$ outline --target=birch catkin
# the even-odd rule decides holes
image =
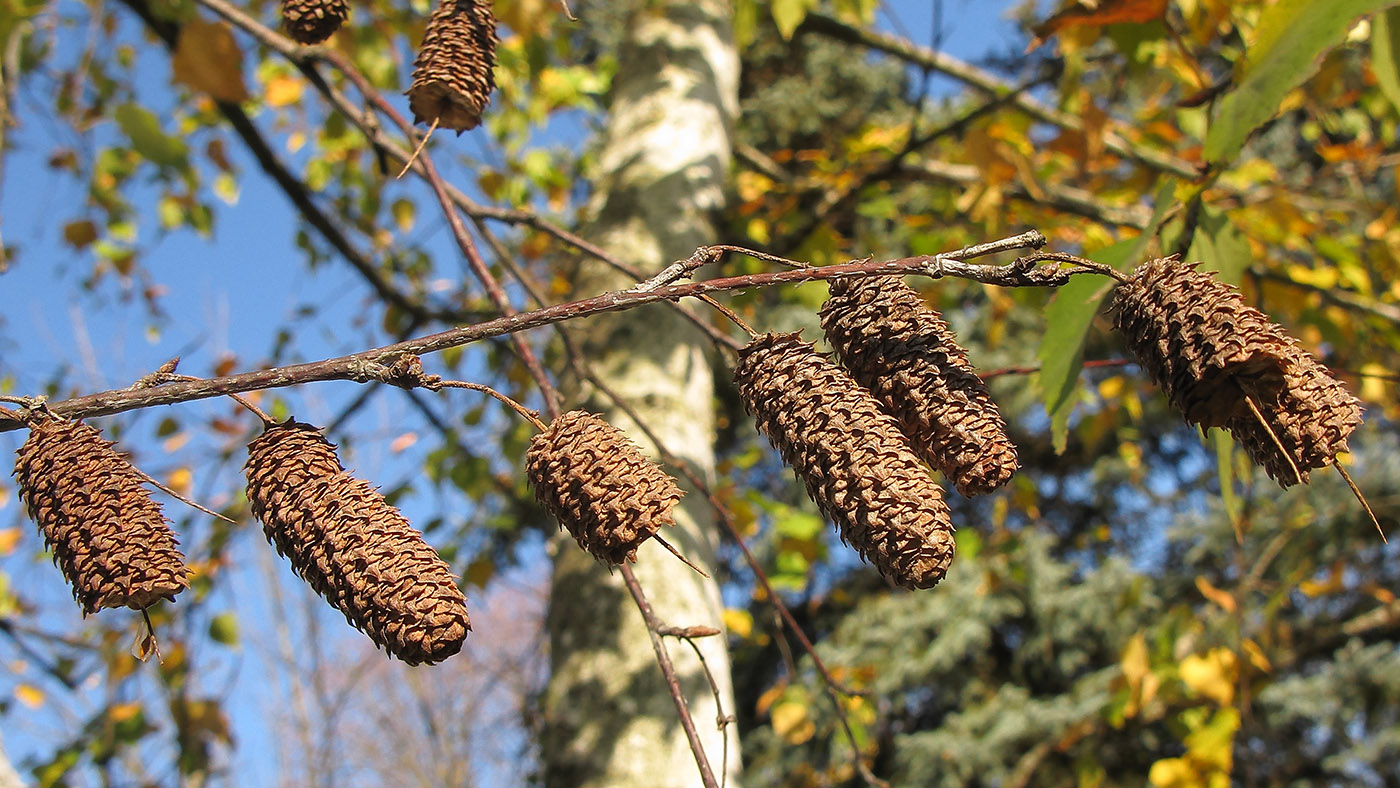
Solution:
[[[142,610],[162,598],[171,600],[188,585],[189,572],[160,506],[143,487],[144,477],[93,428],[78,422],[49,419],[30,425],[30,435],[19,451],[14,472],[21,496],[86,616],[102,608],[127,607]]]
[[[595,415],[576,410],[562,414],[532,439],[526,455],[527,477],[538,501],[575,539],[578,545],[602,561],[615,565],[635,558],[636,549],[665,525],[674,524],[672,509],[683,493],[672,478],[641,454],[641,450],[620,431]]]
[[[496,23],[489,0],[442,0],[431,15],[415,62],[411,86],[407,94],[415,122],[431,124],[457,131],[469,130],[479,125],[494,85],[497,37]]]
[[[1189,422],[1207,427],[1227,427],[1255,462],[1284,487],[1308,480],[1309,470],[1331,464],[1339,452],[1347,451],[1347,438],[1362,421],[1359,401],[1287,333],[1260,311],[1244,303],[1237,290],[1196,269],[1198,265],[1167,258],[1145,262],[1116,291],[1113,307],[1115,328],[1124,335],[1135,357]]]
[[[841,361],[855,379],[871,391],[887,413],[895,416],[916,454],[951,480],[962,495],[985,494],[1008,482],[1018,468],[1017,450],[1007,434],[1006,426],[983,381],[975,373],[964,350],[940,315],[926,304],[921,296],[897,277],[865,277],[829,281],[830,297],[820,310],[822,329]]]
[[[302,44],[311,45],[320,43],[330,37],[346,20],[349,10],[348,0],[283,0],[282,11],[283,26],[290,37]]]
[[[895,420],[881,410],[877,402],[847,374],[795,334],[763,334],[743,348],[733,376],[746,409],[797,476],[821,511],[838,526],[840,536],[892,583],[909,588],[930,588],[946,574],[954,553],[953,527],[939,486],[913,452]]]
[[[410,664],[436,663],[458,652],[470,628],[465,601],[446,564],[396,508],[366,482],[343,471],[333,446],[311,425],[291,421],[270,426],[250,444],[246,467],[248,499],[269,540],[311,587],[390,654]]]

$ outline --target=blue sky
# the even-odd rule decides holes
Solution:
[[[153,321],[139,301],[110,279],[88,294],[76,286],[89,272],[92,260],[62,244],[61,225],[86,198],[80,184],[52,175],[43,164],[55,144],[55,128],[36,114],[39,105],[22,91],[0,190],[0,230],[6,243],[22,249],[18,262],[0,276],[0,387],[8,393],[34,393],[63,369],[65,383],[87,392],[124,386],[177,354],[185,358],[181,371],[206,375],[226,352],[238,356],[240,370],[265,358],[279,328],[291,321],[296,327],[295,356],[317,358],[362,349],[378,327],[362,325],[370,295],[360,279],[338,260],[309,272],[293,242],[297,224],[291,207],[249,157],[234,149],[242,189],[234,204],[221,205],[211,239],[183,230],[157,237],[149,215],[141,227],[142,264],[166,291],[160,300],[165,317]],[[208,602],[209,615],[233,610],[244,623],[244,646],[213,657],[215,679],[227,695],[239,746],[232,766],[239,785],[272,785],[283,766],[275,762],[268,717],[286,710],[286,686],[272,680],[276,642],[255,636],[261,624],[305,621],[306,599],[337,649],[369,651],[369,643],[276,563],[256,527],[244,527],[232,549],[238,567],[226,589]],[[362,436],[346,464],[387,488],[419,472],[423,457],[411,447],[399,454],[389,448],[393,439],[422,427],[396,394],[378,395],[345,426],[346,433]],[[6,480],[0,481],[0,528],[22,528],[20,548],[0,561],[0,570],[41,598],[50,629],[78,627],[80,618],[57,571],[32,559],[41,546]],[[1014,26],[1003,17],[1006,1],[946,0],[939,44],[952,54],[972,60],[1014,38]],[[231,447],[226,439],[197,434],[176,450],[149,440],[163,411],[127,414],[102,423],[133,435],[131,446],[146,470],[159,478],[180,467],[208,468],[200,459]],[[19,762],[48,751],[46,741],[75,723],[53,704],[36,711],[16,701],[0,721],[10,756]],[[284,394],[300,419],[325,424],[360,390],[355,384],[319,384]],[[934,3],[923,0],[896,0],[882,14],[879,25],[929,44]],[[219,507],[237,484],[242,455],[235,451],[228,462],[196,481],[195,493]],[[164,56],[148,53],[141,90],[156,108],[169,83]],[[232,411],[226,401],[179,405],[181,417],[191,420]],[[31,673],[0,671],[0,699],[9,699],[20,682],[44,683]],[[405,512],[416,521],[442,504],[429,494],[404,499]],[[450,239],[438,221],[432,244],[451,258]],[[20,444],[22,433],[0,434],[0,452],[8,455]],[[306,302],[320,306],[314,320],[292,319]],[[0,642],[0,661],[13,669],[17,654]],[[77,712],[101,699],[83,699],[83,690],[72,697]],[[176,503],[166,509],[179,522],[191,516]],[[458,412],[478,402],[461,391]],[[952,90],[952,83],[938,78],[934,91]]]

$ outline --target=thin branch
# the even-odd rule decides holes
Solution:
[[[408,297],[389,282],[370,258],[356,248],[335,222],[320,209],[312,198],[310,189],[284,165],[251,120],[236,103],[215,100],[215,105],[258,162],[302,216],[361,276],[381,299],[414,317],[435,319],[444,322],[458,322],[463,316],[449,311],[434,310]],[[122,0],[173,53],[178,41],[179,26],[156,17],[144,0]]]
[[[1128,207],[1120,207],[1101,204],[1090,191],[1065,184],[1036,183],[1037,196],[1023,184],[1012,181],[1001,185],[1006,194],[1013,198],[1056,209],[1106,224],[1142,229],[1151,222],[1151,207],[1139,204]],[[973,185],[983,181],[983,175],[976,165],[927,160],[910,166],[906,172],[961,186]]]
[[[799,32],[812,32],[886,53],[923,68],[930,68],[994,96],[1005,95],[1013,91],[1012,87],[992,74],[944,52],[935,52],[894,36],[849,25],[827,14],[814,11],[806,16]],[[1131,143],[1116,130],[1106,129],[1103,134],[1105,147],[1116,154],[1137,161],[1154,169],[1194,181],[1202,175],[1201,167],[1167,153]],[[1010,101],[1013,105],[1036,120],[1070,131],[1084,133],[1086,128],[1079,117],[1060,110],[1025,93],[1016,93]],[[1114,121],[1113,126],[1123,125]]]
[[[692,716],[679,683],[679,678],[659,633],[662,624],[657,618],[649,602],[629,565],[623,563],[619,569],[625,584],[644,620],[652,646],[669,692],[678,712],[681,724],[697,763],[703,784],[708,788],[719,788],[707,759]]]
[[[1319,295],[1324,301],[1351,311],[1379,318],[1396,325],[1400,325],[1400,307],[1390,304],[1366,298],[1352,291],[1336,288],[1328,288],[1297,281],[1283,273],[1261,269],[1251,269],[1254,275],[1264,280],[1286,284]]]
[[[804,282],[876,275],[921,275],[937,278],[950,276],[1003,286],[1060,286],[1082,271],[1062,270],[1057,264],[1037,268],[1023,259],[1004,266],[973,264],[967,260],[1020,248],[1039,248],[1046,241],[1037,231],[1030,232],[937,255],[924,255],[888,261],[859,261],[838,265],[768,272],[668,286],[647,292],[621,290],[473,324],[348,355],[197,381],[178,382],[152,389],[107,391],[49,404],[51,411],[68,418],[85,418],[229,394],[331,380],[373,381],[382,379],[388,368],[406,356],[422,356],[481,340],[584,317],[635,308],[645,304],[705,294]],[[0,433],[20,428],[23,422],[0,419]]]

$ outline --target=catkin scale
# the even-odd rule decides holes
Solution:
[[[804,486],[823,514],[837,525],[841,537],[890,581],[905,588],[932,588],[946,573],[954,554],[953,530],[940,488],[908,444],[896,421],[851,377],[796,334],[766,334],[754,339],[741,350],[734,377],[743,405]]]
[[[85,615],[103,608],[128,607],[142,610],[162,598],[171,600],[188,585],[189,573],[167,521],[143,485],[144,477],[95,429],[79,422],[48,419],[30,426],[30,435],[18,452],[14,474],[30,517],[35,521]]]
[[[577,410],[562,414],[532,439],[526,454],[526,473],[537,500],[575,539],[580,546],[600,560],[615,565],[635,558],[636,549],[665,525],[674,524],[672,509],[684,494],[672,478],[644,456],[639,448],[619,430],[593,414]]]
[[[830,280],[830,296],[820,310],[822,329],[844,367],[875,396],[886,412],[896,418],[918,456],[949,478],[963,495],[985,494],[1008,482],[1018,468],[1017,452],[1006,431],[1005,424],[983,381],[975,374],[966,353],[939,314],[897,276]]]
[[[440,127],[461,132],[478,126],[495,84],[494,78],[497,38],[496,23],[489,0],[442,0],[429,19],[420,48],[415,60],[411,86],[407,93],[415,123],[436,123]]]
[[[1347,451],[1347,438],[1361,422],[1360,402],[1281,327],[1258,310],[1245,304],[1237,290],[1196,269],[1198,265],[1167,258],[1144,262],[1114,293],[1114,327],[1125,337],[1135,357],[1188,422],[1207,427],[1226,427],[1254,461],[1284,488],[1308,480],[1309,470],[1331,464],[1339,452]]]
[[[437,662],[459,652],[470,626],[465,601],[446,564],[396,508],[389,504],[369,483],[349,475],[340,464],[333,446],[311,425],[290,421],[272,425],[249,444],[249,457],[245,467],[248,497],[254,514],[263,524],[266,536],[306,582],[378,646],[411,665]]]

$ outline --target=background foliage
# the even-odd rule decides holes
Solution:
[[[1024,471],[991,500],[954,500],[960,557],[937,591],[894,594],[840,545],[725,391],[721,499],[845,692],[835,691],[779,624],[754,575],[731,545],[724,587],[748,785],[843,785],[869,773],[898,785],[1385,785],[1400,782],[1397,562],[1336,477],[1320,473],[1311,487],[1281,493],[1220,435],[1193,435],[1131,364],[1099,313],[1108,280],[1082,276],[1056,294],[949,281],[924,286],[987,375],[1020,449]],[[1035,226],[1059,248],[1128,269],[1148,256],[1180,253],[1222,273],[1347,381],[1368,409],[1348,462],[1387,529],[1396,521],[1396,377],[1400,308],[1398,8],[1359,0],[1126,0],[1015,9],[1024,31],[972,66],[883,27],[870,0],[734,0],[735,27],[744,65],[726,241],[816,263],[933,253]],[[377,133],[325,102],[317,80],[359,102],[369,88],[395,99],[404,86],[428,4],[363,2],[333,46],[366,80],[281,52],[218,19],[214,0],[0,1],[6,102],[6,193],[54,190],[38,236],[67,249],[54,261],[5,212],[3,278],[33,274],[91,315],[119,313],[161,353],[188,355],[184,372],[214,374],[341,353],[489,313],[489,303],[458,262],[430,193],[413,179],[395,180]],[[436,708],[401,670],[331,655],[359,644],[264,557],[236,475],[251,426],[230,404],[204,403],[113,418],[103,424],[153,474],[233,516],[235,527],[171,508],[197,572],[192,593],[154,611],[165,662],[143,666],[129,656],[133,622],[111,615],[80,622],[7,486],[0,538],[0,705],[11,753],[37,785],[246,783],[248,752],[280,752],[283,781],[309,785],[368,784],[385,759],[348,759],[373,692],[421,710],[423,761],[456,765],[417,784],[527,784],[535,767],[533,706],[543,680],[538,626],[476,639],[463,665],[496,664],[479,709]],[[434,140],[449,181],[463,190],[502,276],[519,267],[556,297],[577,254],[551,227],[570,225],[595,188],[583,178],[613,72],[623,4],[575,3],[576,25],[547,0],[502,0],[498,84],[484,132]],[[555,528],[531,506],[516,469],[530,430],[483,402],[335,385],[263,397],[275,414],[313,413],[443,550],[470,589],[507,620],[539,621],[541,537]],[[40,349],[7,285],[0,360],[0,388],[61,397],[134,380],[142,362],[80,364]],[[249,274],[274,302],[250,326],[172,303],[192,282],[166,254],[233,246],[276,259],[281,272]],[[749,291],[731,304],[761,330],[813,329],[822,286]],[[443,355],[444,372],[486,380],[538,405],[525,374],[499,343]],[[297,217],[283,238],[244,229],[250,199]],[[297,737],[277,742],[246,697],[292,696],[279,725]],[[249,666],[272,666],[273,690],[250,688]],[[241,10],[271,25],[275,4],[255,3]],[[403,716],[374,727],[403,731]]]

